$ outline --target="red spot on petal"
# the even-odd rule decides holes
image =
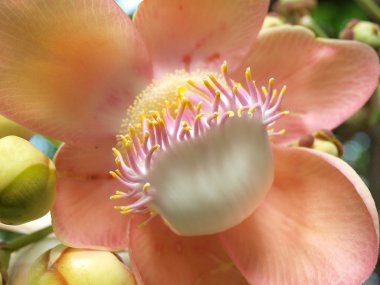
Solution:
[[[220,53],[216,52],[214,54],[213,52],[210,56],[209,55],[206,59],[207,62],[211,62],[215,61],[220,60],[221,56]]]
[[[121,104],[122,102],[120,97],[113,93],[110,93],[106,100],[107,100],[107,104],[111,106],[115,106],[115,107]]]
[[[185,70],[188,71],[189,71],[191,62],[192,62],[192,58],[190,54],[186,54],[182,57],[182,61],[184,65]]]

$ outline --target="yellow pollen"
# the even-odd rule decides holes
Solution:
[[[190,104],[190,100],[184,96],[191,88],[191,92],[198,94],[203,97],[206,95],[195,88],[198,86],[202,86],[204,78],[211,76],[222,83],[223,80],[221,75],[216,73],[211,75],[209,71],[196,71],[189,73],[183,70],[179,70],[159,80],[156,80],[138,95],[133,105],[127,110],[127,114],[121,125],[120,134],[124,134],[129,133],[131,124],[135,127],[138,135],[139,135],[138,129],[142,129],[140,123],[144,118],[157,120],[163,112],[169,112],[175,117],[178,111],[176,110],[177,109],[178,99],[181,106]],[[199,103],[196,108],[199,114],[201,106]],[[153,126],[153,122],[149,123]]]

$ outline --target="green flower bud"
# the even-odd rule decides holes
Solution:
[[[79,285],[85,284],[98,285],[112,284],[113,285],[135,285],[136,283],[132,273],[128,269],[115,254],[110,252],[82,249],[74,249],[60,245],[48,251],[37,259],[32,266],[29,274],[28,285],[58,285],[62,284]]]
[[[34,220],[46,214],[50,209],[52,205],[54,197],[55,177],[55,168],[54,163],[41,152],[24,139],[14,136],[9,136],[0,139],[0,222],[7,224],[19,224]]]
[[[364,21],[362,21],[358,23],[352,28],[353,34],[354,39],[361,42],[365,43],[376,49],[380,49],[380,26],[377,24],[370,22]]]
[[[33,134],[33,132],[14,122],[6,118],[7,117],[0,116],[0,138],[7,136],[13,135],[16,136],[21,137],[28,140]]]

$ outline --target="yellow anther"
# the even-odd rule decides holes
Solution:
[[[227,73],[227,63],[225,60],[224,62],[221,66],[221,72],[223,73]]]
[[[122,141],[125,146],[128,142],[130,140],[125,136],[121,136]]]
[[[234,85],[232,89],[232,90],[235,94],[238,93],[238,86],[236,85]]]
[[[181,100],[181,104],[184,106],[189,105],[190,104],[190,100],[186,97],[183,97]]]
[[[188,81],[187,79],[187,83],[191,86],[195,88],[197,88],[197,86],[195,82],[193,80],[189,79]]]
[[[150,187],[150,183],[145,183],[143,187],[143,191],[146,192]]]
[[[169,108],[170,106],[170,102],[167,100],[165,100],[165,107]]]
[[[119,157],[118,156],[120,153],[116,148],[112,148],[113,153],[115,157]]]
[[[262,88],[261,88],[263,93],[266,95],[268,95],[268,91],[267,91],[266,87],[262,86]]]
[[[273,87],[274,82],[274,78],[270,78],[268,83],[269,87]]]
[[[272,94],[272,98],[275,98],[277,95],[277,89],[274,89]]]
[[[284,85],[281,90],[280,93],[280,95],[284,95],[287,89],[287,87],[288,86]]]
[[[195,120],[197,120],[201,119],[204,115],[204,113],[200,113],[196,115]]]
[[[116,194],[119,195],[124,195],[127,193],[120,191],[116,191]]]
[[[197,114],[198,113],[200,113],[202,106],[202,102],[199,102],[196,107]]]
[[[118,167],[122,166],[121,165],[121,162],[118,157],[117,159],[116,157],[115,162]]]
[[[234,117],[235,115],[236,114],[232,111],[227,111],[228,116],[230,117]]]
[[[185,121],[182,121],[182,125],[183,127],[187,127],[188,125],[189,124]]]
[[[113,195],[109,197],[111,198],[109,199],[113,200],[117,200],[121,198],[120,195]]]
[[[287,111],[283,111],[282,113],[283,115],[287,115],[291,112]]]
[[[238,113],[238,117],[241,117],[242,113],[244,110],[244,108],[239,108],[237,112]]]
[[[135,134],[136,132],[136,130],[134,126],[133,125],[129,125],[129,130],[130,134]]]
[[[215,94],[215,98],[218,100],[219,100],[221,96],[221,92],[217,90]]]
[[[209,91],[211,89],[212,91],[213,88],[209,81],[205,79],[204,78],[203,82],[207,89],[208,87]]]
[[[186,87],[184,86],[180,86],[177,91],[177,94],[184,94],[186,91]]]
[[[251,114],[253,114],[255,109],[256,108],[252,107],[248,109],[248,113]]]
[[[124,209],[124,206],[114,206],[114,209],[120,211]]]
[[[144,139],[147,140],[149,139],[150,135],[150,134],[146,132],[144,135]]]
[[[115,172],[118,176],[122,176],[122,175],[119,169],[118,168]]]
[[[121,214],[127,214],[134,211],[133,210],[133,209],[126,207],[125,209],[121,210]]]
[[[246,78],[250,81],[252,81],[252,75],[250,67],[248,67],[245,72],[245,74]]]
[[[214,75],[213,74],[209,74],[208,76],[211,81],[217,81]]]
[[[125,147],[127,151],[130,151],[132,147],[132,144],[130,140],[126,140],[124,144],[124,148]]]
[[[214,119],[218,117],[218,113],[216,112],[214,112],[210,117]]]
[[[286,131],[287,130],[283,129],[278,132],[278,133],[282,135],[283,133],[284,135]]]
[[[151,115],[152,119],[157,120],[159,117],[159,112],[157,111],[151,111]]]
[[[117,178],[118,177],[116,173],[114,171],[110,171],[109,173],[113,178]]]
[[[151,149],[154,151],[160,148],[160,145],[159,144],[155,144],[154,147],[153,145]]]

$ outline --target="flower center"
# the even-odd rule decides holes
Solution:
[[[187,142],[202,140],[211,131],[227,124],[233,117],[262,122],[260,123],[266,127],[268,138],[282,134],[285,130],[277,130],[271,129],[274,123],[289,112],[279,110],[286,89],[285,85],[278,93],[274,86],[274,80],[270,79],[266,87],[258,88],[252,78],[250,68],[245,71],[247,89],[233,81],[228,73],[227,65],[225,62],[221,67],[221,74],[211,74],[199,71],[192,73],[179,71],[153,84],[143,91],[134,104],[128,111],[127,116],[122,125],[118,148],[114,148],[113,151],[118,169],[109,173],[126,187],[127,191],[118,191],[110,198],[116,200],[128,198],[128,205],[114,207],[123,214],[134,213],[150,213],[154,215],[158,213],[170,224],[171,217],[165,217],[165,213],[172,212],[161,208],[159,201],[160,189],[151,184],[153,178],[152,174],[156,162],[175,149],[177,145]],[[195,230],[196,234],[203,233],[203,230]],[[182,232],[172,225],[175,231]],[[216,138],[214,144],[218,143]]]

